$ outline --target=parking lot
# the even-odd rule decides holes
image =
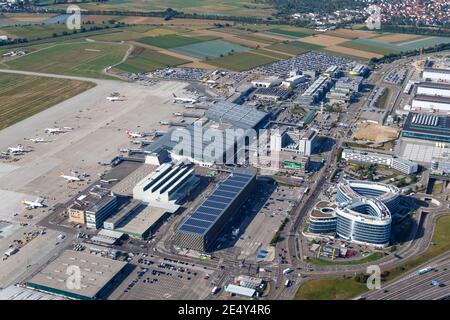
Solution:
[[[136,257],[131,263],[137,266],[112,294],[109,299],[140,300],[162,300],[169,299],[173,300],[184,299],[204,299],[209,293],[210,281],[213,271],[204,268],[191,263],[184,262],[180,260],[174,260],[166,258],[159,258],[152,255],[143,254]]]

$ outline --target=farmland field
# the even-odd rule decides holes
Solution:
[[[4,63],[9,67],[13,69],[41,72],[98,78],[110,78],[100,73],[105,68],[121,61],[129,46],[120,44],[112,44],[85,42],[74,43],[58,44],[29,54]]]
[[[128,59],[123,63],[117,66],[116,69],[123,71],[134,73],[138,73],[147,72],[168,67],[172,67],[190,62],[190,61],[181,59],[171,56],[166,55],[157,51],[145,48],[135,48]]]
[[[292,41],[294,42],[274,44],[266,48],[268,49],[275,50],[286,53],[296,55],[308,52],[308,51],[317,50],[323,48],[322,46],[312,44],[298,41]]]
[[[203,42],[172,48],[171,50],[179,53],[197,58],[203,59],[207,58],[216,58],[222,55],[226,55],[231,52],[244,52],[250,49],[237,44],[234,44],[220,40],[214,40],[210,41]]]
[[[211,60],[208,60],[207,63],[222,68],[234,71],[243,71],[251,69],[260,66],[278,61],[278,59],[273,58],[266,56],[255,54],[248,52],[242,52]]]
[[[290,37],[297,38],[302,37],[306,37],[310,36],[310,34],[299,31],[288,30],[280,29],[269,29],[268,32],[273,33],[274,33]]]
[[[85,82],[72,80],[48,78],[20,75],[16,75],[0,73],[0,99],[2,102],[0,106],[0,130],[5,128],[44,110],[56,104],[80,93],[94,86],[92,82]]]
[[[208,40],[212,40],[211,38],[197,37],[189,37],[177,35],[166,35],[162,36],[152,37],[147,37],[137,40],[142,43],[166,49],[173,48],[193,44],[203,42]]]
[[[258,49],[250,51],[253,53],[264,55],[274,58],[282,60],[291,58],[292,56],[293,55],[289,55],[276,51],[269,50],[263,49]]]
[[[154,0],[150,1],[146,0],[109,0],[108,2],[78,3],[82,9],[97,10],[105,11],[106,10],[120,11],[124,12],[129,11],[164,11],[169,7],[179,11],[188,13],[209,14],[240,16],[246,16],[267,17],[276,11],[267,4],[253,2],[249,0],[223,0],[219,3],[214,0]],[[41,3],[46,3],[52,6],[47,8],[65,9],[67,7],[63,4],[53,5],[53,0],[40,0]]]
[[[374,41],[370,40],[362,39],[359,39],[347,42],[346,42],[339,45],[339,46],[374,53],[384,55],[392,53],[397,53],[401,51],[401,48],[395,45],[386,43],[378,43]]]

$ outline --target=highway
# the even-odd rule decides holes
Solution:
[[[386,285],[383,285],[381,289],[369,292],[368,294],[362,296],[361,299],[374,300],[437,300],[450,296],[450,253],[448,252],[432,260],[409,272],[399,279],[392,282]],[[431,267],[434,269],[422,275],[417,275],[417,271],[426,267]],[[439,282],[439,285],[435,286],[431,283],[433,279]]]

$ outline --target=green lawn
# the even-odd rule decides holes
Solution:
[[[368,289],[365,284],[356,282],[353,278],[347,279],[337,278],[335,279],[325,279],[311,280],[302,285],[296,293],[295,299],[304,300],[345,300],[350,299],[363,293]]]
[[[2,101],[0,105],[0,130],[5,128],[44,110],[56,104],[80,93],[94,86],[92,82],[86,82],[71,80],[38,77],[12,74],[0,73],[0,101]]]
[[[325,260],[317,258],[309,259],[308,262],[312,264],[319,265],[356,265],[374,261],[378,260],[385,256],[383,253],[379,252],[375,252],[363,258],[357,260],[341,261],[335,261]]]
[[[251,69],[260,66],[278,61],[278,59],[251,53],[247,52],[237,53],[232,55],[228,55],[224,57],[211,60],[207,60],[206,63],[222,68],[234,71],[243,71]]]
[[[121,61],[128,48],[128,45],[86,42],[59,44],[47,48],[10,61],[4,64],[13,69],[50,73],[98,78],[110,78],[101,74],[102,69]]]
[[[186,60],[163,54],[154,50],[148,49],[141,49],[139,50],[135,50],[136,54],[132,54],[125,62],[117,66],[116,69],[127,72],[136,73],[148,72],[151,71],[168,67],[172,67],[191,62]]]
[[[145,37],[137,40],[141,43],[158,47],[168,49],[202,42],[215,39],[216,38],[210,37],[190,37],[178,35],[162,35],[164,36],[149,37]]]
[[[400,49],[396,50],[392,48],[383,47],[383,46],[387,46],[389,44],[384,44],[382,43],[378,46],[375,45],[365,44],[357,42],[358,41],[363,41],[360,39],[358,40],[350,41],[339,44],[339,46],[341,46],[354,49],[373,53],[385,55],[392,53],[397,53],[401,51]]]

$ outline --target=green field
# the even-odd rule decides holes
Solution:
[[[39,50],[25,56],[14,59],[5,63],[9,67],[13,69],[50,73],[79,76],[98,78],[110,78],[100,73],[103,69],[121,61],[129,46],[120,44],[113,44],[86,42],[80,42],[78,43],[56,44],[45,49]]]
[[[364,51],[369,52],[385,55],[392,53],[397,53],[401,51],[400,47],[396,48],[395,49],[396,45],[387,44],[383,43],[379,43],[377,46],[375,41],[372,41],[371,44],[361,43],[362,40],[367,41],[369,41],[365,39],[359,39],[355,40],[342,43],[339,45],[345,47]]]
[[[106,2],[77,3],[82,9],[95,10],[109,10],[125,12],[130,11],[140,12],[147,11],[163,11],[170,7],[172,9],[188,13],[207,14],[213,14],[222,15],[267,17],[276,11],[272,7],[266,4],[247,0],[222,0],[218,2],[215,0],[154,0],[150,1],[146,0],[110,0]],[[63,4],[53,5],[53,0],[39,0],[40,3],[45,3],[50,5],[48,8],[66,9],[67,5]]]
[[[214,40],[212,41],[208,41],[186,45],[170,49],[174,51],[184,55],[202,59],[209,58],[217,58],[222,55],[226,55],[230,53],[244,52],[249,50],[250,48],[220,40]]]
[[[232,55],[228,55],[224,57],[211,60],[207,60],[207,63],[218,67],[234,71],[243,71],[251,69],[260,66],[278,61],[277,59],[248,52],[241,53],[237,53]]]
[[[268,32],[281,35],[290,37],[295,38],[303,37],[307,37],[311,35],[310,33],[307,33],[299,31],[288,30],[282,29],[270,29],[266,31]]]
[[[172,67],[190,62],[190,61],[166,55],[154,50],[141,48],[136,48],[127,60],[123,63],[117,66],[116,69],[127,72],[134,73],[138,73],[147,72],[168,67]]]
[[[138,42],[145,44],[154,46],[167,49],[189,45],[215,39],[216,38],[200,37],[190,37],[178,35],[166,35],[162,36],[152,37],[147,37],[139,39]]]
[[[367,290],[366,284],[356,282],[353,278],[347,279],[337,278],[335,279],[326,279],[310,280],[300,287],[296,294],[295,299],[304,300],[343,300],[350,299],[363,293]]]
[[[71,80],[18,75],[0,73],[0,101],[3,101],[0,105],[0,130],[12,125],[46,109],[56,104],[80,93],[94,86],[92,82],[86,82]]]
[[[317,50],[323,47],[320,46],[306,43],[304,43],[297,41],[292,41],[294,42],[284,43],[280,43],[272,45],[267,47],[267,49],[270,49],[290,54],[297,55],[305,53],[313,50]]]

